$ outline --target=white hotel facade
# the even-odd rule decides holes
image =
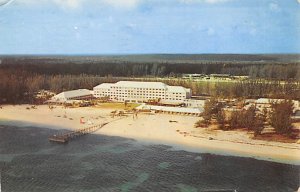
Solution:
[[[163,83],[159,82],[147,82],[125,81],[120,81],[116,83],[104,83],[97,86],[93,88],[94,93],[94,97],[98,98],[105,97],[109,97],[111,100],[121,102],[146,102],[150,100],[160,100],[160,102],[179,103],[183,103],[192,96],[191,89],[188,89],[181,86],[169,86]]]

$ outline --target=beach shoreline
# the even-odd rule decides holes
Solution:
[[[173,150],[183,150],[198,153],[210,153],[218,155],[225,155],[246,157],[269,161],[289,164],[300,165],[300,144],[294,143],[285,143],[268,141],[256,140],[250,138],[249,133],[241,131],[221,131],[219,130],[211,131],[201,128],[194,128],[194,124],[200,117],[160,114],[138,114],[138,118],[131,115],[122,118],[116,117],[112,118],[110,114],[115,109],[107,108],[86,107],[82,108],[65,108],[58,106],[53,109],[49,109],[47,105],[41,105],[31,109],[29,105],[4,105],[0,111],[0,125],[23,126],[32,126],[55,129],[65,129],[74,130],[96,124],[107,122],[109,123],[94,133],[102,135],[123,137],[135,140],[144,144],[159,144],[171,146]],[[84,119],[85,124],[80,123],[80,119]],[[90,125],[86,122],[92,123]]]

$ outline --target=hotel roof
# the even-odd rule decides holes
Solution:
[[[170,92],[185,92],[190,90],[188,89],[187,89],[181,86],[167,86],[167,90]]]
[[[120,81],[113,85],[115,86],[131,88],[145,88],[160,89],[164,89],[166,88],[166,84],[159,82],[145,82],[129,81]]]
[[[110,89],[112,85],[115,85],[112,83],[103,83],[93,88],[101,88]]]

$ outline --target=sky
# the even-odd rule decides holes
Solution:
[[[6,55],[23,54],[65,54],[74,55],[79,54],[83,55],[88,54],[92,55],[99,54],[142,54],[165,53],[175,54],[179,53],[190,54],[213,53],[233,53],[246,54],[269,53],[300,53],[300,0],[0,0],[0,54]]]

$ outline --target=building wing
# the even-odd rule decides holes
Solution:
[[[74,90],[62,92],[56,95],[52,98],[52,100],[64,102],[65,101],[73,99],[79,99],[92,96],[93,94],[93,92],[87,89],[77,89],[79,90]]]

